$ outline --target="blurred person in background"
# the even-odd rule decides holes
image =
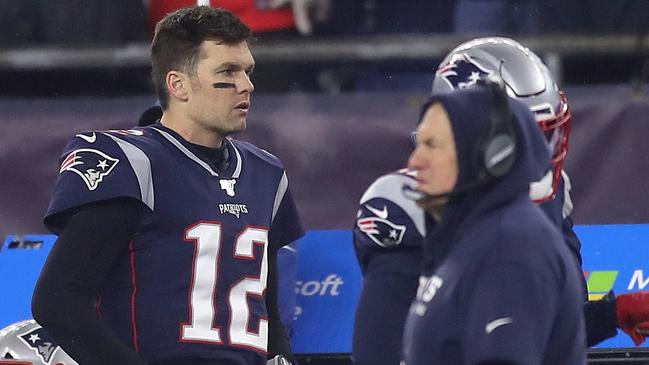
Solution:
[[[167,14],[179,8],[195,5],[209,5],[226,9],[234,13],[257,35],[263,34],[264,38],[270,35],[311,35],[318,23],[322,23],[327,20],[329,13],[330,0],[220,0],[216,1],[204,0],[150,0],[149,9],[149,23],[152,30],[157,22]]]
[[[215,364],[259,365],[280,362],[278,356],[293,358],[288,338],[279,316],[277,301],[277,251],[304,235],[283,166],[275,156],[247,143],[227,137],[244,130],[254,87],[250,78],[255,65],[248,43],[253,34],[236,16],[224,9],[196,6],[172,12],[158,24],[151,48],[153,78],[163,112],[159,124],[128,130],[79,133],[71,140],[62,155],[60,173],[44,222],[58,237],[36,285],[32,303],[33,315],[69,355],[82,364]]]
[[[354,364],[398,364],[404,320],[417,288],[423,238],[435,225],[432,221],[424,219],[424,212],[402,194],[400,186],[407,185],[414,189],[416,181],[411,171],[404,170],[379,177],[365,192],[360,201],[358,216],[353,231],[354,246],[364,279],[355,319],[352,352]],[[553,167],[544,178],[531,186],[531,198],[538,202],[547,215],[561,230],[576,264],[581,266],[581,243],[574,232],[570,214],[572,210],[569,180],[563,170],[563,162],[567,154],[571,117],[566,99],[554,81],[548,69],[534,53],[511,39],[485,37],[464,43],[449,53],[441,63],[434,77],[433,94],[441,93],[474,86],[478,80],[486,75],[503,75],[509,96],[526,104],[534,113],[539,127],[548,137],[553,147]],[[615,296],[612,292],[601,301],[588,302],[585,280],[582,285],[585,319],[587,326],[587,345],[592,346],[615,335],[619,327],[632,337],[636,344],[642,343],[649,318],[649,299],[645,292]]]

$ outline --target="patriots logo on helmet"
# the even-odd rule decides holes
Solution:
[[[80,176],[87,186],[90,191],[95,190],[105,177],[112,171],[119,161],[118,159],[111,157],[100,151],[93,149],[78,149],[68,154],[61,165],[60,169],[60,173],[67,171],[73,172]]]
[[[480,80],[488,77],[491,73],[480,65],[476,60],[472,59],[469,55],[459,53],[452,56],[449,62],[439,67],[436,73],[440,76],[450,85],[452,89],[463,89],[472,87]]]
[[[376,215],[357,219],[357,227],[379,246],[386,248],[394,247],[400,244],[406,231],[406,226],[395,224],[388,220],[387,207],[384,207],[383,210],[379,210],[368,205],[365,206]]]
[[[39,327],[27,332],[19,335],[18,338],[27,345],[42,359],[44,363],[48,363],[56,351],[59,347],[49,334],[41,327]]]

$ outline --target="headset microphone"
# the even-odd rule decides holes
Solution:
[[[402,192],[404,196],[408,199],[418,202],[422,201],[428,197],[428,195],[427,194],[420,191],[407,184],[403,184],[402,187]]]
[[[216,82],[218,83],[213,83],[212,86],[217,89],[225,89],[230,88],[234,88],[237,86],[233,83],[232,83]]]

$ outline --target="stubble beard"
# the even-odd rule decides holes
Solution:
[[[244,120],[241,124],[234,127],[228,128],[218,128],[218,133],[222,135],[224,137],[245,131],[245,130],[247,126],[246,120]]]

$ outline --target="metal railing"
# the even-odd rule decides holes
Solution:
[[[333,39],[307,38],[267,41],[262,38],[253,47],[253,52],[258,62],[307,63],[320,64],[354,62],[370,63],[435,60],[440,58],[456,45],[477,35],[443,34],[426,35],[416,34],[362,37],[349,37]],[[146,67],[149,63],[149,43],[142,42],[113,46],[97,46],[85,47],[63,46],[30,47],[6,49],[0,49],[0,70],[48,70],[101,67]],[[542,56],[575,57],[642,55],[649,54],[649,35],[589,35],[548,34],[541,36],[515,38]]]

